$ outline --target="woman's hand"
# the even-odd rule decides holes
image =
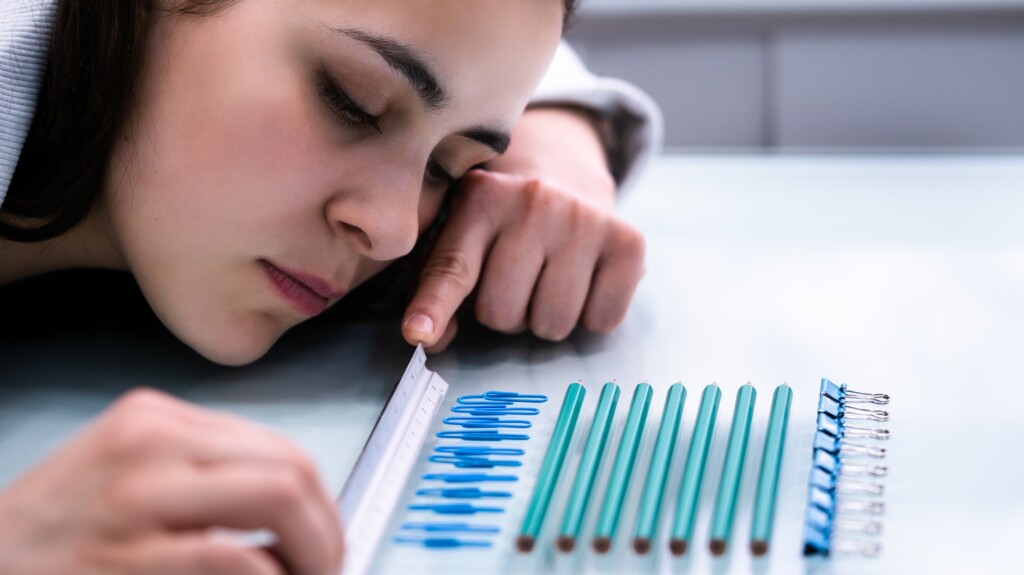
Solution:
[[[321,485],[314,466],[290,441],[241,418],[197,408],[153,390],[136,390],[125,395],[79,435],[0,494],[0,572],[6,575],[174,574],[181,574],[334,575],[341,567],[342,535],[334,504]],[[270,548],[244,547],[223,537],[210,537],[209,527],[271,530],[279,541]]]
[[[460,181],[461,191],[423,270],[419,287],[405,313],[402,332],[409,343],[423,342],[432,352],[445,348],[456,332],[455,311],[475,287],[475,315],[482,324],[498,331],[512,333],[528,329],[543,339],[562,340],[579,324],[591,331],[606,333],[621,323],[643,271],[644,239],[638,230],[614,215],[615,184],[607,168],[604,151],[592,121],[585,113],[567,108],[540,108],[527,111],[514,133],[510,150],[483,169],[470,172]]]

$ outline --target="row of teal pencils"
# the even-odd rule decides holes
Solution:
[[[640,554],[650,552],[661,516],[663,497],[680,427],[687,389],[677,382],[669,388],[648,471],[644,482],[634,530],[633,549]],[[593,548],[600,553],[609,552],[618,531],[623,506],[633,473],[653,392],[650,384],[639,384],[635,389],[594,531]],[[692,540],[700,493],[721,395],[719,386],[712,384],[704,388],[678,494],[669,539],[669,550],[676,555],[685,554]],[[617,384],[607,383],[603,388],[572,487],[557,540],[557,548],[567,552],[574,549],[582,528],[595,479],[598,475],[620,393]],[[749,383],[739,388],[724,462],[712,516],[710,550],[715,555],[725,554],[730,539],[753,415],[756,391]],[[535,545],[570,445],[586,391],[582,385],[575,383],[569,386],[528,507],[517,544],[521,551],[530,551]],[[770,544],[778,483],[792,394],[790,387],[784,384],[777,387],[774,393],[755,498],[750,543],[752,554],[766,554]]]

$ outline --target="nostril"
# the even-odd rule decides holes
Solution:
[[[371,250],[373,246],[368,234],[362,229],[356,226],[343,222],[341,222],[342,227],[346,233],[356,238],[363,248],[367,250]]]

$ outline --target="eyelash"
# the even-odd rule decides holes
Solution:
[[[350,127],[355,128],[370,127],[382,134],[379,124],[379,118],[367,112],[360,106],[329,77],[325,71],[320,74],[319,87],[320,95],[325,104],[338,119]],[[433,184],[442,185],[447,188],[456,182],[456,178],[449,173],[435,160],[431,158],[428,161],[425,172],[426,178]]]
[[[360,106],[325,73],[320,73],[319,88],[320,95],[325,104],[340,121],[353,128],[358,128],[369,126],[379,133],[382,133],[379,124],[379,118],[369,113]]]
[[[446,188],[455,183],[456,179],[435,160],[432,158],[428,160],[425,173],[428,180],[434,184],[444,185]]]

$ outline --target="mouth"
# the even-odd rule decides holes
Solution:
[[[269,280],[278,293],[295,309],[305,315],[315,316],[325,311],[331,299],[339,299],[345,294],[344,290],[335,289],[329,282],[314,276],[282,268],[266,260],[259,260]]]

